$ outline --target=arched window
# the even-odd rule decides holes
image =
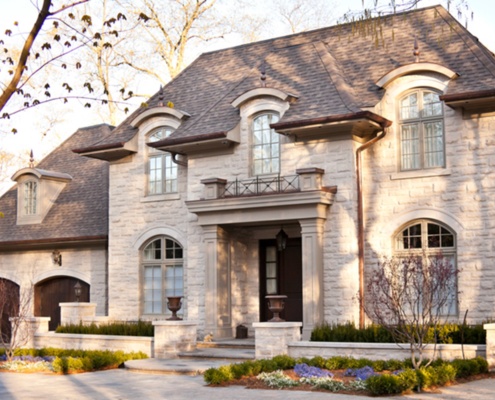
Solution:
[[[254,117],[252,128],[252,173],[254,176],[266,174],[278,174],[280,171],[280,147],[279,134],[275,132],[275,130],[270,128],[270,124],[278,122],[279,118],[277,114],[273,113],[264,113]]]
[[[151,240],[142,250],[142,282],[143,314],[164,314],[169,312],[166,306],[167,296],[183,296],[183,249],[179,243],[172,239],[167,237],[159,237]]]
[[[154,149],[150,147],[148,149],[148,195],[154,195],[168,193],[173,193],[177,192],[177,166],[172,160],[171,154]],[[148,136],[148,143],[159,141],[167,137],[173,132],[173,128],[164,126],[157,129]]]
[[[28,181],[24,183],[24,215],[36,215],[37,211],[37,190],[38,186],[37,182],[32,181]]]
[[[423,264],[429,263],[429,265],[439,264],[441,263],[445,266],[449,266],[452,272],[457,270],[456,249],[456,238],[454,233],[450,228],[431,220],[419,220],[411,223],[402,229],[395,237],[395,254],[396,258],[405,260],[409,257],[414,256],[422,257]],[[447,314],[452,315],[457,313],[457,287],[456,274],[452,273],[448,287],[452,289],[447,304],[441,309],[442,314]]]
[[[427,90],[420,89],[409,93],[400,99],[399,104],[399,111],[401,166],[401,171],[445,167],[444,135],[444,126],[443,105],[437,93]]]

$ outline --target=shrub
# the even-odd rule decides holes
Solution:
[[[214,385],[219,385],[227,382],[231,380],[231,376],[232,376],[225,368],[221,367],[219,368],[209,368],[209,369],[205,371],[203,376],[206,383]]]
[[[331,324],[325,323],[318,325],[313,329],[310,340],[320,342],[361,342],[384,343],[393,343],[394,340],[391,334],[384,328],[378,325],[373,324],[361,329],[356,327],[354,323],[348,322],[344,324]],[[470,325],[447,323],[440,326],[436,330],[432,327],[427,331],[426,340],[433,343],[436,335],[437,343],[446,344],[452,343],[457,344],[486,344],[486,335],[482,324]]]
[[[371,394],[376,396],[381,395],[398,394],[402,393],[405,389],[401,380],[398,376],[394,375],[375,375],[377,376],[372,376],[366,381],[367,387]]]
[[[398,374],[397,375],[399,382],[400,386],[402,389],[402,391],[409,391],[414,389],[418,387],[418,379],[416,371],[412,369],[407,369],[403,371],[402,371]]]
[[[154,337],[154,328],[151,322],[138,320],[134,322],[118,322],[100,325],[99,326],[94,323],[90,324],[91,325],[75,324],[61,325],[56,328],[56,333],[87,334],[111,335],[124,336],[139,336]]]
[[[296,364],[296,360],[291,357],[287,355],[280,355],[273,357],[272,361],[276,364],[277,368],[275,369],[279,369],[283,370],[288,369],[292,369]]]

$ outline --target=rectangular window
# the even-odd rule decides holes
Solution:
[[[400,167],[401,171],[415,170],[433,168],[440,168],[445,166],[445,149],[444,136],[443,105],[437,93],[427,91],[419,90],[408,95],[400,100],[399,107],[400,133],[400,159],[401,163]]]
[[[28,181],[24,183],[24,211],[25,215],[36,215],[37,211],[37,182]]]
[[[144,314],[162,314],[162,273],[161,266],[144,266]]]

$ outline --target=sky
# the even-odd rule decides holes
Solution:
[[[94,109],[84,109],[78,106],[76,111],[68,109],[64,117],[64,122],[59,124],[47,135],[39,134],[36,120],[50,117],[50,108],[41,106],[27,113],[21,113],[19,119],[22,132],[15,135],[2,133],[2,120],[0,120],[0,150],[22,154],[28,164],[29,148],[35,149],[35,158],[38,160],[45,155],[65,138],[79,127],[97,124],[103,122],[94,111]],[[495,15],[495,3],[488,0],[467,0],[468,7],[473,13],[474,19],[468,21],[468,29],[486,46],[495,53],[495,31],[494,27]],[[34,7],[29,3],[36,0],[0,0],[0,31],[2,32],[16,20],[26,21],[30,17],[33,21],[36,16]],[[339,16],[349,10],[362,10],[362,0],[327,0],[334,5],[334,15]],[[264,0],[250,0],[254,11],[265,12]],[[439,4],[441,0],[422,0],[421,7]],[[11,186],[11,182],[4,184],[0,183],[0,193]],[[238,43],[231,43],[227,41],[216,48],[227,47]],[[374,0],[365,0],[365,5],[372,4]],[[158,83],[156,88],[151,88],[150,93],[155,92],[158,88]],[[451,13],[456,17],[456,11],[451,8]],[[278,36],[276,31],[273,36]]]

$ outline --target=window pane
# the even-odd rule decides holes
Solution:
[[[161,266],[144,266],[144,286],[143,290],[144,302],[144,312],[150,314],[158,314],[162,312],[162,283]]]
[[[24,211],[25,215],[35,215],[37,211],[37,182],[30,181],[24,184]]]
[[[278,173],[279,169],[279,135],[272,129],[270,129],[270,124],[278,121],[278,116],[271,114],[263,114],[254,119],[253,124],[252,158],[253,171],[253,175],[274,173]],[[273,161],[274,157],[277,160]]]
[[[424,123],[424,132],[425,140],[424,138],[425,158],[425,167],[439,167],[444,165],[444,154],[443,131],[443,123],[440,121],[434,121],[436,122]]]
[[[403,125],[401,128],[401,144],[402,166],[402,170],[418,169],[420,166],[420,151],[419,132],[417,124],[410,124],[408,125]]]
[[[276,260],[276,255],[277,253],[276,248],[275,246],[271,246],[266,248],[266,261],[269,262],[275,262]]]
[[[425,92],[423,95],[423,117],[428,117],[441,115],[443,114],[442,105],[438,94],[431,92]]]
[[[267,279],[267,284],[266,282],[267,289],[267,293],[268,295],[273,294],[277,294],[277,283],[275,279]]]
[[[413,93],[402,100],[400,104],[400,120],[414,119],[419,117],[419,113],[418,100],[417,93]]]
[[[270,263],[266,265],[266,274],[267,278],[276,278],[277,276],[276,264],[272,263]]]
[[[144,250],[144,259],[147,260],[160,260],[161,258],[161,241],[162,240],[158,239],[148,244]]]

